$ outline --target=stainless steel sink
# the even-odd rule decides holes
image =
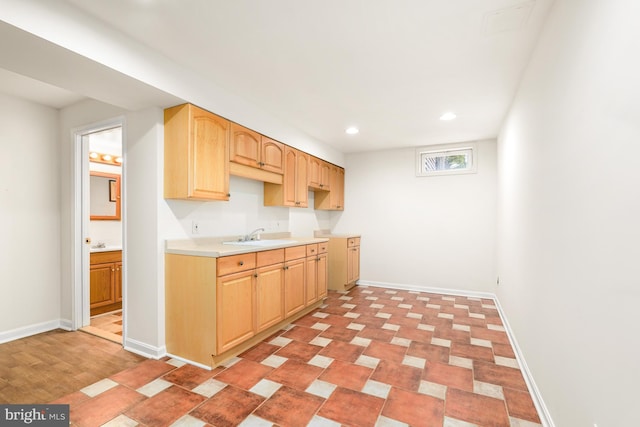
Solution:
[[[228,245],[252,246],[261,247],[276,246],[291,243],[291,240],[275,239],[270,240],[268,239],[263,240],[236,241],[231,241],[223,242],[223,244]]]

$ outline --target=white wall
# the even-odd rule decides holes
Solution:
[[[163,110],[159,108],[152,108],[137,112],[129,112],[126,117],[124,146],[125,150],[124,174],[125,178],[125,250],[124,269],[126,280],[124,293],[125,319],[125,346],[153,356],[163,355],[164,348],[164,243],[159,225],[160,210],[163,182]]]
[[[473,291],[487,291],[495,281],[496,141],[480,141],[479,146],[478,170],[476,174],[424,177],[415,177],[415,152],[414,148],[351,154],[347,155],[345,183],[345,211],[336,217],[334,233],[361,233],[361,281],[384,282],[422,287],[434,287]]]
[[[291,232],[293,236],[306,237],[311,237],[314,230],[331,227],[331,213],[327,211],[317,211],[313,209],[314,193],[309,191],[309,208],[293,208],[264,206],[263,183],[240,177],[230,176],[230,192],[231,196],[228,202],[212,202],[169,200],[165,200],[166,212],[162,229],[164,237],[168,239],[232,236],[241,236],[257,228],[265,228],[265,233],[282,232]],[[192,234],[193,222],[197,222],[199,226],[199,234]]]
[[[0,158],[2,162],[0,169],[0,278],[0,342],[9,335],[21,335],[17,330],[48,322],[58,323],[60,317],[60,175],[58,140],[58,114],[56,110],[0,93]]]
[[[498,270],[501,280],[497,293],[538,387],[556,425],[613,427],[637,424],[637,408],[640,350],[638,343],[640,319],[640,225],[640,169],[636,164],[640,154],[640,55],[639,3],[622,0],[580,1],[556,1],[499,138],[499,233]]]

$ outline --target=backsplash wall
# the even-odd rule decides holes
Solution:
[[[233,236],[241,236],[257,228],[265,228],[265,233],[282,232],[291,232],[294,236],[305,237],[312,237],[313,230],[330,227],[332,212],[313,210],[314,192],[309,193],[309,208],[296,208],[263,206],[263,183],[240,177],[230,176],[230,189],[231,197],[228,202],[213,201],[209,202],[174,200],[164,200],[173,218],[165,235],[167,239]],[[198,234],[193,233],[193,222],[198,223]]]

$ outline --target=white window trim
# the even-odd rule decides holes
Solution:
[[[448,175],[470,174],[477,173],[477,167],[478,163],[477,158],[477,142],[469,142],[465,143],[446,144],[425,146],[416,148],[415,154],[416,177],[424,177]],[[470,149],[471,149],[471,163],[470,167],[463,169],[458,169],[431,171],[425,172],[422,167],[422,155],[426,153],[453,153]]]

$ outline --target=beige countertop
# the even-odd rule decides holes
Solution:
[[[260,241],[252,242],[247,242],[247,244],[230,244],[222,242],[233,242],[238,236],[225,238],[201,238],[177,240],[167,240],[165,243],[165,253],[207,257],[220,257],[239,254],[262,251],[316,243],[327,242],[329,238],[319,237],[292,237],[287,233],[281,233],[269,235],[263,233]]]

